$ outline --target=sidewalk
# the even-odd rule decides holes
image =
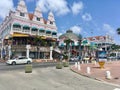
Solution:
[[[6,62],[6,60],[0,60],[0,63],[2,63]]]
[[[75,72],[84,76],[99,80],[104,81],[115,84],[120,85],[120,61],[114,61],[110,62],[106,62],[104,68],[105,69],[100,69],[98,62],[96,65],[91,63],[87,64],[80,64],[81,70],[78,70],[76,67],[75,69],[75,65],[71,67],[71,70]],[[110,71],[112,79],[111,77],[110,81],[109,79],[106,79],[106,71]],[[87,73],[87,67],[90,67],[90,74]]]

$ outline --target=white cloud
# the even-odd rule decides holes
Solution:
[[[58,33],[58,37],[62,35],[64,33]]]
[[[116,30],[111,26],[108,24],[103,24],[103,31],[104,29],[107,33],[108,34],[113,35],[113,37],[116,33]]]
[[[78,14],[80,13],[84,6],[82,2],[81,1],[79,2],[74,2],[72,7],[71,7],[73,14],[77,15]]]
[[[14,8],[13,0],[4,0],[0,1],[0,18],[4,19],[9,12],[10,10]]]
[[[104,25],[103,23],[103,29],[106,33],[106,34],[110,35],[113,39],[115,43],[120,45],[119,38],[118,39],[119,35],[117,35],[116,29],[115,29],[110,25],[105,23]]]
[[[79,34],[81,33],[82,29],[82,28],[78,26],[74,26],[70,28],[74,33]]]
[[[70,12],[70,10],[67,5],[67,1],[65,0],[38,0],[37,5],[40,7],[41,11],[46,12],[50,10],[56,13],[56,15],[64,15]]]
[[[87,13],[86,12],[83,16],[82,14],[82,19],[85,21],[91,21],[92,19],[92,18],[91,14]]]

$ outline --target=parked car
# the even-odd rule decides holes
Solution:
[[[113,56],[110,56],[106,58],[110,59],[117,59],[117,57]]]
[[[87,61],[88,59],[89,61],[89,57],[84,57],[83,60]]]
[[[24,56],[19,56],[19,57],[12,59],[6,61],[6,64],[16,65],[17,64],[28,64],[32,63],[32,59],[30,58],[28,58]]]
[[[79,57],[77,56],[73,57],[72,58],[71,56],[70,61],[78,61],[79,59]]]
[[[87,56],[83,58],[83,60],[86,64],[88,62],[90,58]]]

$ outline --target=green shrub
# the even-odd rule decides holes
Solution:
[[[62,63],[60,62],[59,61],[56,65],[56,69],[62,69]]]
[[[66,67],[70,66],[69,65],[69,62],[63,62],[63,66]]]
[[[32,64],[26,64],[25,67],[25,73],[32,73]]]

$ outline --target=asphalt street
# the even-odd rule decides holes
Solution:
[[[39,68],[33,68],[33,72],[31,73],[24,73],[26,72],[22,69],[19,69],[10,71],[6,71],[0,72],[0,90],[117,90],[117,88],[120,88],[120,87],[113,85],[108,83],[102,82],[85,77],[81,76],[80,75],[73,72],[68,68],[70,67],[61,69],[56,69],[54,65],[53,67]]]
[[[25,68],[25,64],[15,65],[8,65],[5,63],[0,63],[0,70],[3,71],[8,71],[13,70],[24,69]],[[54,62],[44,62],[40,63],[32,63],[33,68],[39,68],[52,67],[56,65],[56,63]],[[73,65],[74,63],[75,62],[70,62],[70,65]]]

